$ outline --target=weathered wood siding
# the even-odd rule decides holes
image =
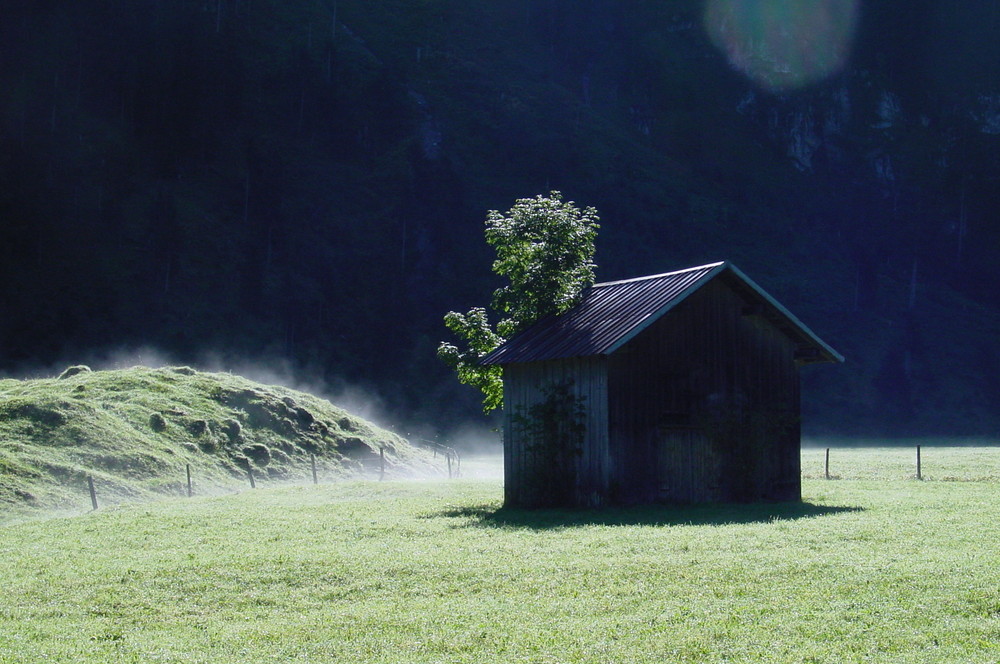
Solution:
[[[608,403],[610,489],[615,500],[626,503],[782,500],[800,499],[799,439],[799,376],[794,360],[795,347],[788,337],[764,318],[753,313],[760,309],[721,279],[707,284],[608,358]]]
[[[508,365],[504,367],[504,429],[505,505],[534,507],[549,503],[548,486],[539,486],[539,480],[549,469],[542,467],[546,462],[543,456],[532,451],[536,441],[526,440],[515,418],[544,399],[546,386],[564,383],[570,384],[571,393],[582,398],[586,410],[584,438],[581,452],[566,469],[566,479],[574,485],[568,504],[596,506],[605,503],[612,470],[609,464],[607,413],[607,357],[592,357]]]

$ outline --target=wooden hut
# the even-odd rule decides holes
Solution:
[[[799,367],[805,364],[844,361],[841,356],[730,262],[721,262],[669,273],[593,285],[576,307],[561,315],[543,319],[484,358],[483,363],[504,367],[505,505],[527,507],[556,505],[591,506],[614,504],[785,501],[800,500],[800,416]]]

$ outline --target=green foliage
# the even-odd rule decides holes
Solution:
[[[495,249],[497,258],[492,267],[496,274],[508,278],[510,283],[494,292],[492,306],[504,317],[496,324],[500,336],[508,337],[521,331],[534,322],[548,315],[563,313],[578,303],[582,291],[594,283],[594,256],[599,216],[594,208],[578,209],[572,201],[564,201],[560,192],[552,191],[547,198],[540,195],[532,199],[519,199],[506,215],[494,210],[488,213],[485,233],[487,243]]]
[[[456,371],[460,382],[480,389],[484,396],[484,411],[489,412],[502,406],[503,400],[502,367],[496,366],[480,366],[479,360],[502,343],[503,339],[491,329],[486,311],[481,308],[473,308],[465,315],[455,312],[449,312],[445,317],[445,324],[457,336],[465,341],[467,346],[465,352],[452,344],[443,341],[438,348],[438,356],[447,364]]]
[[[584,290],[594,283],[594,245],[599,227],[597,211],[591,207],[581,210],[571,201],[565,201],[559,191],[553,191],[547,196],[519,199],[505,215],[493,209],[487,215],[485,234],[487,243],[494,248],[497,257],[492,266],[495,273],[508,279],[509,283],[493,292],[492,307],[501,317],[494,332],[485,308],[473,308],[466,315],[450,311],[445,317],[445,325],[465,343],[465,351],[446,341],[439,345],[438,356],[456,371],[460,382],[479,388],[484,396],[484,411],[489,412],[503,405],[502,369],[495,366],[481,366],[480,360],[510,337],[546,316],[565,312],[577,303]]]
[[[520,407],[512,418],[512,424],[521,438],[527,441],[524,451],[531,456],[531,462],[525,464],[535,476],[528,484],[537,487],[545,494],[532,504],[548,506],[560,506],[570,504],[575,483],[574,462],[581,455],[586,429],[586,419],[585,398],[574,393],[572,381],[548,384],[542,390],[544,397],[541,401],[528,407]]]

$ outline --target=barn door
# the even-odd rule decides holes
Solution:
[[[682,503],[718,501],[720,485],[718,465],[710,443],[700,428],[689,426],[661,427],[657,449],[657,459],[658,497],[660,501]]]

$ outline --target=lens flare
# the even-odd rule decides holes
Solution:
[[[713,43],[726,54],[731,65],[766,90],[783,91],[815,83],[841,70],[848,59],[858,17],[858,0],[708,0],[704,16],[705,27]]]

